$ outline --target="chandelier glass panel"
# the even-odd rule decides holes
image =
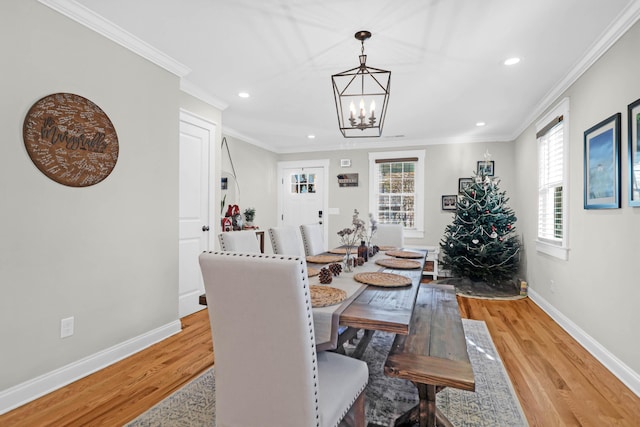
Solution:
[[[384,70],[366,66],[367,57],[364,53],[364,41],[372,36],[369,31],[360,31],[355,34],[355,38],[361,41],[362,46],[359,58],[360,65],[347,71],[332,75],[333,90],[340,130],[345,138],[380,137],[383,129],[389,97],[391,72]]]

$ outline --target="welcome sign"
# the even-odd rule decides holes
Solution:
[[[26,149],[35,166],[49,178],[64,185],[75,187],[84,187],[96,184],[103,180],[112,172],[118,159],[119,147],[116,131],[111,121],[101,108],[91,101],[81,96],[69,93],[56,93],[42,98],[33,105],[26,116],[23,127],[23,137]]]

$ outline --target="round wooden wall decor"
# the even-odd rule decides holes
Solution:
[[[26,116],[23,127],[23,137],[27,152],[37,168],[49,178],[61,184],[74,187],[84,187],[96,184],[105,179],[113,170],[118,158],[119,148],[117,136],[114,126],[103,110],[91,101],[81,96],[69,93],[55,93],[42,98],[33,105]]]

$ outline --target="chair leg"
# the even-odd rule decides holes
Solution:
[[[365,410],[365,394],[364,390],[363,390],[352,406],[339,425],[343,427],[366,427]]]

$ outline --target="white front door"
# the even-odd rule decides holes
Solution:
[[[213,162],[215,134],[215,125],[193,116],[181,110],[180,119],[179,165],[179,314],[181,318],[204,308],[198,301],[200,295],[205,292],[198,260],[199,255],[204,251],[209,250],[211,229],[216,230],[215,224],[211,224],[212,212],[211,207],[213,197],[210,178]]]
[[[315,161],[279,162],[278,166],[279,182],[280,186],[279,193],[280,204],[279,225],[284,226],[297,226],[316,223],[323,224],[325,246],[327,241],[327,225],[328,194],[327,190],[328,182],[328,160],[317,160]]]

